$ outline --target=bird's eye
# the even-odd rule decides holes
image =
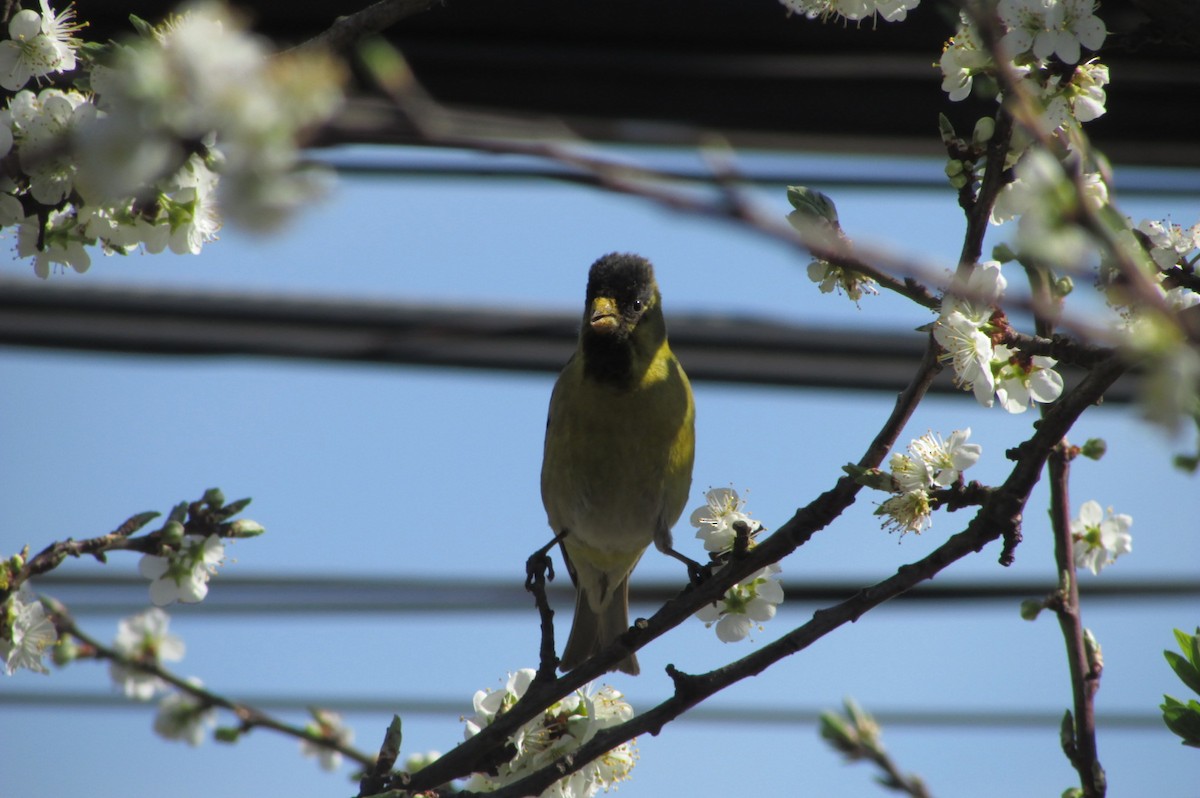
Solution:
[[[645,304],[643,300],[639,298],[640,299],[634,299],[632,305],[633,310],[639,312],[643,309]]]

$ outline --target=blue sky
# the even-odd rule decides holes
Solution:
[[[249,515],[268,527],[264,537],[231,545],[224,574],[522,580],[525,556],[549,538],[537,485],[550,376],[217,357],[191,360],[2,349],[0,370],[0,553],[103,532],[136,511],[166,508],[217,484],[231,497],[254,496]],[[260,239],[229,229],[199,257],[97,257],[88,275],[56,275],[46,284],[168,286],[560,310],[578,309],[590,262],[613,249],[638,252],[654,261],[668,313],[717,311],[804,323],[907,331],[930,321],[929,313],[892,296],[866,297],[859,308],[841,297],[821,295],[805,275],[806,258],[743,230],[580,187],[546,182],[352,178],[278,237]],[[535,613],[472,615],[215,616],[173,607],[172,626],[189,648],[178,670],[229,696],[394,697],[405,722],[404,751],[445,750],[457,741],[475,689],[500,686],[507,671],[536,665],[537,623]],[[1053,618],[1021,622],[1015,603],[887,606],[713,701],[717,706],[809,710],[836,707],[847,694],[880,714],[910,710],[1027,710],[1058,714],[1070,704],[1063,645]],[[199,750],[157,739],[151,730],[152,708],[91,709],[6,706],[0,732],[0,797],[82,793],[99,798],[169,792],[173,797],[277,793],[311,797],[350,794],[347,772],[327,774],[297,755],[297,743],[260,730],[233,747],[207,741]],[[702,502],[705,488],[731,484],[748,494],[752,513],[772,529],[836,480],[842,464],[857,459],[891,408],[892,396],[697,384],[697,456],[690,508]],[[882,795],[865,767],[848,768],[818,741],[815,724],[728,725],[700,721],[672,724],[659,737],[640,739],[641,759],[622,796],[783,790],[799,795]],[[1114,793],[1186,797],[1200,761],[1164,730],[1105,729],[1105,712],[1156,714],[1163,691],[1183,695],[1160,653],[1174,644],[1170,629],[1200,624],[1195,602],[1129,600],[1084,606],[1085,621],[1104,645],[1100,751]],[[1103,407],[1086,414],[1071,438],[1105,437],[1110,456],[1076,464],[1071,487],[1073,508],[1092,497],[1134,517],[1134,547],[1100,578],[1196,578],[1200,500],[1195,480],[1170,468],[1171,443],[1128,408]],[[938,795],[1058,794],[1075,780],[1058,747],[1057,727],[1006,729],[901,726],[885,726],[884,740],[905,769],[920,772]],[[937,515],[931,531],[901,540],[881,530],[866,493],[856,507],[782,564],[785,580],[882,579],[959,529],[967,516]],[[960,247],[961,216],[952,192],[832,190],[847,233],[949,269]],[[667,662],[691,672],[714,667],[804,622],[814,607],[788,604],[754,641],[728,646],[695,621],[641,653],[643,676],[606,678],[641,709],[668,696]],[[968,476],[993,483],[1005,475],[1004,449],[1027,437],[1033,418],[979,408],[967,394],[926,400],[901,439],[970,426],[985,455]],[[1012,569],[998,567],[996,546],[947,570],[939,582],[1054,578],[1043,485],[1026,512],[1025,538]],[[0,680],[0,694],[111,690],[105,667],[82,662],[47,678],[26,672]],[[773,159],[816,188],[843,169],[940,171],[941,164],[809,158]],[[1192,223],[1200,209],[1195,197],[1125,203],[1127,213]],[[375,750],[391,713],[348,715],[361,748]],[[649,553],[634,579],[684,579],[675,562]],[[462,710],[446,715],[405,714],[405,699],[457,700]],[[74,573],[134,572],[135,558],[114,556],[110,565],[72,563]],[[114,637],[117,617],[86,616],[84,626],[102,640]],[[781,187],[754,195],[783,215],[788,210]],[[32,276],[29,265],[5,260],[0,277]],[[676,539],[699,555],[685,516]],[[564,605],[557,616],[563,641],[570,613]]]

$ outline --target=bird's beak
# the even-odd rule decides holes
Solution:
[[[597,333],[608,334],[615,332],[618,328],[620,323],[620,316],[615,300],[608,297],[598,297],[593,300],[589,322],[590,327]]]

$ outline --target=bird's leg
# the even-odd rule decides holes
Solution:
[[[686,565],[691,584],[697,586],[707,579],[710,574],[709,569],[696,561],[679,552],[673,548],[668,547],[659,551],[678,560]]]
[[[546,581],[553,581],[554,577],[553,561],[548,555],[549,551],[563,539],[568,534],[568,530],[563,529],[548,543],[536,551],[527,559],[526,568],[526,589],[532,591],[544,585]]]
[[[685,564],[688,570],[689,580],[692,585],[699,585],[706,579],[710,572],[706,567],[674,549],[672,536],[669,529],[661,528],[654,534],[654,542],[657,549],[661,552]]]

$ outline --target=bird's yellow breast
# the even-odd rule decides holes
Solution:
[[[694,449],[694,407],[688,379],[664,340],[644,367],[635,372],[636,378],[626,385],[609,383],[587,376],[583,358],[577,354],[559,377],[551,402],[542,474],[542,493],[551,525],[556,531],[569,530],[565,546],[580,545],[621,556],[647,547],[658,529],[668,529],[678,519],[688,498]]]

